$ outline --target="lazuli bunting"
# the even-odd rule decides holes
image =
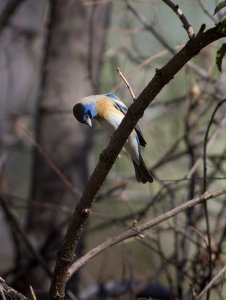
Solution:
[[[78,121],[91,127],[92,127],[92,120],[95,119],[112,135],[116,129],[117,129],[128,110],[124,103],[119,100],[119,98],[112,94],[104,94],[102,95],[93,95],[83,98],[79,103],[75,104],[73,109],[73,113],[75,117]],[[142,158],[141,153],[140,146],[144,147],[146,143],[139,127],[135,126],[134,130],[133,130],[125,144],[125,148],[132,160],[134,167],[137,181],[144,183],[149,182],[153,182],[153,179],[151,175],[148,171]]]

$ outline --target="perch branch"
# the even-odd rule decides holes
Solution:
[[[89,216],[91,208],[95,201],[96,196],[125,143],[134,127],[142,116],[145,110],[160,92],[173,78],[179,71],[190,59],[198,54],[204,47],[217,40],[225,36],[219,31],[217,25],[205,32],[201,33],[192,39],[188,41],[184,48],[183,48],[163,67],[159,70],[156,70],[156,74],[139,96],[136,101],[131,104],[125,117],[118,128],[115,132],[107,148],[101,153],[99,161],[93,173],[75,210],[62,244],[57,254],[57,258],[49,295],[49,300],[63,300],[65,293],[65,287],[70,275],[68,271],[70,267],[75,261],[75,253],[77,245],[82,233],[85,224]]]

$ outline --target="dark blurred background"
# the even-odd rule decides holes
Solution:
[[[129,106],[132,101],[129,91],[115,69],[119,67],[130,83],[136,95],[141,92],[154,75],[156,68],[161,68],[189,39],[176,15],[162,1],[134,0],[128,1],[120,0],[114,1],[70,0],[65,2],[58,0],[0,0],[0,222],[0,275],[15,288],[29,296],[29,284],[33,287],[38,299],[46,299],[57,251],[73,211],[88,179],[109,139],[98,125],[92,130],[77,123],[72,114],[73,105],[86,95],[113,92]],[[149,107],[139,124],[148,143],[143,155],[146,162],[156,179],[152,185],[141,185],[136,182],[130,161],[124,154],[115,164],[101,190],[78,248],[79,256],[109,237],[131,227],[135,223],[143,222],[201,194],[203,190],[203,142],[207,126],[214,109],[225,94],[225,62],[221,75],[215,65],[215,55],[219,44],[215,43],[205,49],[182,70]],[[162,299],[192,299],[192,292],[198,293],[206,285],[208,278],[208,255],[205,216],[200,205],[146,232],[143,239],[133,239],[107,250],[84,266],[70,281],[67,288],[80,299],[135,299],[139,297]],[[225,186],[226,173],[225,144],[226,105],[222,105],[216,116],[209,137],[207,166],[208,170],[208,190],[215,190]],[[212,263],[214,272],[225,263],[225,196],[208,204],[212,244]],[[212,16],[217,1],[194,0],[178,2],[196,33],[204,22],[209,27],[220,19],[222,15]],[[211,299],[225,299],[226,292],[223,286],[215,285]]]

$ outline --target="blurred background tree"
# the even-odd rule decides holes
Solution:
[[[20,245],[20,240],[15,236],[16,256],[13,285],[21,290],[25,288],[25,283],[29,282],[36,289],[46,291],[49,285],[49,265],[56,255],[56,251],[68,220],[87,180],[89,171],[88,164],[89,156],[92,145],[92,137],[91,132],[80,126],[74,121],[71,110],[76,100],[88,94],[97,93],[99,84],[100,72],[105,41],[105,30],[108,26],[109,16],[109,5],[84,5],[83,1],[68,1],[66,5],[62,5],[61,1],[41,1],[37,3],[26,1],[18,10],[3,33],[2,40],[7,39],[6,34],[14,34],[19,41],[8,42],[12,54],[7,53],[5,47],[2,50],[4,56],[11,55],[5,76],[9,87],[3,85],[3,92],[8,93],[2,101],[3,105],[7,106],[2,114],[14,119],[9,121],[9,128],[16,126],[15,130],[19,131],[24,141],[30,143],[34,148],[31,169],[27,179],[23,173],[24,165],[29,158],[27,153],[19,154],[19,160],[23,159],[22,163],[18,162],[9,169],[9,173],[18,170],[18,178],[22,177],[24,189],[31,190],[23,194],[31,200],[24,204],[28,207],[24,215],[25,233],[32,245],[41,254],[46,265],[45,269],[26,245]],[[25,117],[31,117],[32,113],[32,122],[35,126],[34,137],[22,123]],[[24,61],[14,59],[17,52],[18,43],[28,43],[27,38],[32,44],[25,45],[21,55]],[[23,90],[23,94],[18,95],[17,87]],[[9,193],[17,196],[17,192],[12,192],[10,187]],[[20,37],[16,35],[18,30],[22,31]],[[4,7],[15,4],[6,2]],[[16,150],[18,141],[13,141]],[[19,21],[13,28],[14,20]],[[16,86],[9,88],[15,81]],[[37,27],[32,32],[32,25]],[[63,207],[67,213],[62,213]],[[20,28],[20,21],[24,27]],[[28,178],[32,179],[28,185]],[[33,24],[34,18],[37,24]],[[30,14],[34,14],[33,19]],[[20,82],[16,82],[18,77]]]
[[[1,17],[6,16],[6,7],[13,6],[6,23],[0,23],[0,55],[1,67],[0,78],[1,148],[0,152],[1,192],[0,238],[2,242],[0,274],[19,290],[27,293],[29,285],[33,286],[38,299],[45,299],[57,249],[73,210],[101,151],[108,143],[105,135],[97,125],[93,132],[76,122],[71,112],[74,104],[82,97],[95,93],[115,92],[129,107],[132,100],[128,90],[115,70],[120,67],[137,96],[154,75],[156,69],[164,65],[187,41],[186,33],[175,14],[161,1],[105,1],[71,0],[64,3],[60,1],[14,1],[0,0]],[[215,56],[218,44],[209,46],[182,70],[172,82],[165,88],[146,112],[140,123],[148,144],[143,157],[157,179],[151,186],[136,183],[131,164],[124,156],[114,165],[92,211],[90,221],[80,246],[80,255],[110,236],[168,210],[203,192],[203,170],[202,165],[204,137],[208,123],[215,107],[225,96],[225,64],[221,75],[215,65]],[[79,281],[75,277],[67,287],[76,294],[80,291],[79,299],[92,299],[150,297],[161,299],[192,299],[192,295],[201,291],[208,281],[208,248],[205,213],[201,204],[145,233],[145,238],[130,240],[104,252],[82,268]],[[215,121],[210,130],[208,152],[208,190],[215,190],[225,186],[226,171],[225,154],[225,115],[226,105],[222,105],[215,117]],[[225,263],[225,196],[223,201],[216,200],[208,204],[212,245],[212,275]],[[220,20],[221,14],[213,17],[215,1],[194,0],[182,1],[178,3],[197,33],[203,22],[209,27]],[[224,286],[215,285],[212,299],[224,299]]]

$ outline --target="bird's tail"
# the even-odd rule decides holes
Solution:
[[[140,157],[140,165],[139,165],[134,161],[132,159],[134,167],[137,181],[143,183],[143,184],[149,182],[153,182],[153,178],[149,171],[147,169],[143,160],[141,156]]]

